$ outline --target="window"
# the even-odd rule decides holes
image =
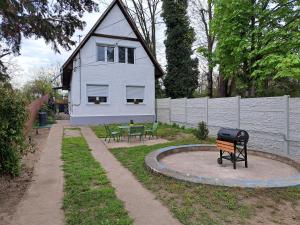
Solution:
[[[128,48],[128,52],[127,57],[128,61],[127,59],[128,64],[134,64],[134,48]]]
[[[94,104],[107,103],[108,101],[108,85],[87,85],[87,93],[88,103],[96,103]]]
[[[105,61],[105,46],[97,45],[97,60],[100,61]]]
[[[114,47],[107,47],[107,61],[110,62],[114,62]]]
[[[126,48],[124,47],[119,47],[119,63],[125,63],[125,59],[126,57],[125,56],[126,52]]]
[[[97,61],[109,62],[113,62],[115,61],[114,58],[115,58],[114,55],[114,48],[113,46],[97,45]]]
[[[143,86],[126,86],[126,97],[127,103],[132,103],[136,104],[143,103],[144,101],[144,97],[145,87]]]

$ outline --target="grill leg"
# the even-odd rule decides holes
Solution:
[[[248,168],[247,155],[247,146],[244,146],[245,162],[245,167]]]
[[[233,154],[232,152],[233,164],[233,168],[236,169],[236,151],[235,149]]]
[[[218,159],[218,163],[221,164],[222,164],[222,157],[223,153],[221,149],[220,152],[220,158]]]

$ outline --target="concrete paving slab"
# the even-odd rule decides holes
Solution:
[[[125,148],[139,146],[145,145],[149,146],[152,145],[161,144],[169,142],[168,140],[160,138],[156,139],[146,139],[142,142],[139,141],[139,139],[131,139],[133,140],[129,143],[126,138],[120,141],[110,140],[110,142],[104,140],[104,138],[101,138],[101,139],[107,148],[111,149],[112,148]]]
[[[63,130],[64,121],[60,122],[57,124],[53,125],[51,129],[44,149],[41,154],[40,159],[35,167],[34,172],[33,181],[22,200],[18,206],[15,214],[11,222],[11,225],[64,225],[64,214],[62,209],[63,193],[63,173],[61,168],[62,164],[61,158],[61,145]]]
[[[158,201],[152,193],[142,186],[131,173],[131,172],[124,168],[116,158],[108,151],[106,147],[100,139],[96,137],[96,136],[90,128],[86,127],[82,127],[81,130],[83,135],[92,151],[92,153],[95,159],[100,162],[101,165],[107,173],[107,175],[116,191],[117,197],[123,201],[128,212],[130,216],[134,219],[134,223],[137,225],[179,225],[180,223],[174,218],[172,216],[169,210]]]
[[[223,160],[222,166],[217,163],[217,159],[219,156],[219,152],[197,151],[199,152],[185,152],[173,154],[168,156],[161,159],[160,162],[164,164],[169,168],[174,170],[193,175],[207,177],[211,177],[227,179],[279,179],[285,177],[296,175],[299,171],[297,169],[287,164],[274,160],[262,157],[252,155],[248,155],[248,168],[245,169],[244,162],[237,162],[237,170],[234,170],[231,161],[227,160]]]
[[[64,132],[64,136],[67,137],[80,137],[81,135],[81,134],[80,130],[69,129],[65,129]]]

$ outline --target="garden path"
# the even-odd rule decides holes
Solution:
[[[63,172],[61,168],[62,164],[61,157],[61,146],[63,131],[63,127],[66,123],[66,121],[58,121],[58,123],[52,126],[44,149],[41,154],[40,159],[35,167],[34,171],[33,180],[23,199],[18,206],[11,222],[12,225],[36,225],[40,224],[47,225],[64,225],[64,216],[62,208],[63,194]]]
[[[137,225],[181,225],[171,214],[169,210],[158,201],[152,193],[142,186],[130,172],[120,164],[120,163],[109,151],[100,139],[96,137],[92,130],[88,127],[81,127],[81,131],[89,146],[95,159],[100,162],[101,165],[107,173],[107,175],[116,191],[117,197],[123,201],[128,212],[130,216],[134,219],[134,223]]]

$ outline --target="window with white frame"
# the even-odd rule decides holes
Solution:
[[[128,64],[134,64],[134,50],[136,49],[132,48],[127,48],[127,60]]]
[[[109,46],[98,44],[97,45],[97,61],[110,62],[114,62],[115,60],[115,56],[114,52],[115,47],[113,46]]]
[[[119,58],[119,63],[126,63],[126,48],[124,47],[120,47],[118,48]]]
[[[134,64],[135,58],[135,49],[133,48],[122,47],[118,47],[119,61],[119,63],[123,63]]]
[[[107,85],[102,85],[88,84],[87,87],[87,97],[88,103],[96,103],[94,104],[106,103],[108,102],[109,86]]]
[[[126,99],[127,103],[131,103],[136,104],[142,103],[144,102],[144,98],[145,86],[126,86]]]

